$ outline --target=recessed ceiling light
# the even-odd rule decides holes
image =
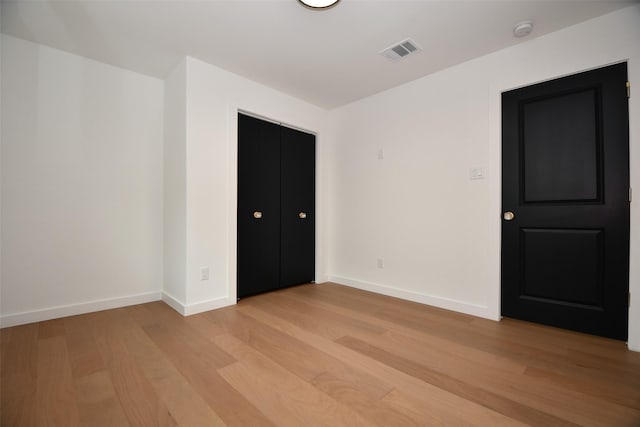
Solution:
[[[298,0],[302,5],[308,8],[318,10],[330,8],[338,4],[340,0]]]
[[[528,20],[530,21],[524,21],[519,23],[514,26],[513,31],[514,36],[520,38],[520,37],[524,37],[528,35],[532,32],[533,28],[533,21]]]

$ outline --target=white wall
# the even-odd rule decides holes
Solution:
[[[186,275],[186,130],[186,58],[175,67],[165,81],[164,116],[164,254],[164,285],[163,290],[166,302],[174,306],[176,301],[186,301],[185,279]]]
[[[326,111],[251,81],[192,58],[186,58],[186,245],[185,249],[186,269],[183,300],[176,294],[164,300],[185,315],[236,303],[236,264],[237,148],[237,111],[242,110],[317,133],[317,196],[317,281],[324,280],[325,251],[324,208],[326,174],[324,147],[325,143]],[[200,268],[205,266],[210,268],[210,280],[200,281]]]
[[[22,40],[2,35],[2,112],[2,189],[2,325],[7,326],[159,298],[162,284],[162,250],[163,242],[162,183],[163,85],[161,81]]]
[[[328,205],[329,276],[334,281],[493,319],[500,317],[500,264],[501,162],[500,93],[507,90],[628,59],[630,80],[635,87],[640,86],[640,4],[515,46],[454,67],[341,108],[331,112]],[[630,319],[629,348],[640,350],[640,210],[637,201],[632,204],[630,285],[632,296]],[[640,189],[640,97],[635,91],[630,101],[631,186]],[[488,177],[484,180],[470,181],[469,169],[473,167],[484,167]],[[377,269],[377,257],[384,257],[384,269]],[[384,160],[376,158],[382,148]]]

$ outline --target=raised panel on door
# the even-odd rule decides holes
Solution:
[[[513,219],[507,216],[502,225],[502,315],[620,339],[626,339],[628,315],[629,211],[628,107],[626,93],[626,64],[619,64],[503,93],[503,212],[513,212]]]
[[[551,302],[561,305],[579,305],[599,310],[603,308],[604,280],[603,274],[604,230],[550,229],[533,229],[521,228],[520,273],[520,297],[540,301]]]
[[[315,275],[315,135],[284,127],[281,133],[281,155],[282,161],[281,170],[282,224],[281,263],[281,286],[289,286],[314,281]]]
[[[520,142],[522,150],[522,163],[521,180],[523,184],[523,203],[533,203],[597,201],[601,200],[602,160],[602,139],[599,133],[599,89],[591,87],[564,94],[552,94],[548,96],[523,102],[521,108],[522,137]]]
[[[237,251],[237,296],[240,298],[278,288],[280,283],[280,215],[281,211],[280,188],[280,126],[239,113],[238,118],[238,168]]]

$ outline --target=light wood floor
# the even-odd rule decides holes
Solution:
[[[183,318],[161,302],[2,329],[1,426],[189,426],[286,426],[525,425],[543,426],[568,425],[640,426],[640,354],[627,351],[624,343],[507,319],[497,323],[331,284],[307,285],[242,300],[237,306]]]

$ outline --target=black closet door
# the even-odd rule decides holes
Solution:
[[[238,179],[237,294],[239,298],[278,288],[280,284],[280,219],[281,215],[280,184],[280,169],[281,165],[280,146],[281,127],[276,124],[239,114],[238,119]]]
[[[281,231],[281,286],[284,287],[313,281],[315,277],[315,136],[307,133],[288,128],[282,126],[281,133]]]

